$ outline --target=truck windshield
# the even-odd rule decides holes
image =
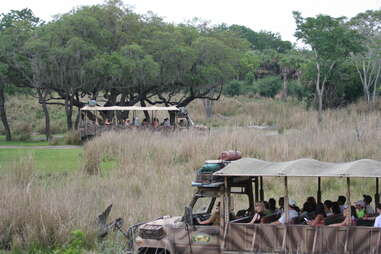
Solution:
[[[193,207],[193,212],[194,214],[205,213],[210,212],[213,207],[210,206],[214,205],[215,197],[199,197]]]

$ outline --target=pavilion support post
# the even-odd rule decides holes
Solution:
[[[350,188],[350,179],[349,177],[345,178],[347,179],[347,192],[346,194],[347,204],[349,211],[350,218],[352,218],[351,209],[351,204],[350,195],[351,197]]]
[[[289,205],[288,188],[288,183],[287,176],[285,176],[284,179],[284,186],[285,190],[284,201],[284,212],[285,216],[284,233],[283,237],[282,250],[285,252],[283,253],[287,253],[286,247],[287,245],[287,236],[288,232],[287,231],[287,227],[289,216],[288,211],[289,213]]]
[[[255,202],[258,202],[259,200],[259,185],[258,180],[259,182],[259,178],[257,175],[255,178]]]
[[[289,215],[288,212],[289,208],[289,204],[288,189],[288,180],[286,175],[284,178],[284,179],[285,196],[284,197],[284,208],[285,218],[286,224],[288,223],[288,219]]]
[[[321,187],[321,177],[318,177],[318,183],[317,198],[317,202],[320,203],[322,202],[322,198]]]
[[[379,183],[379,178],[376,178],[376,186],[375,201],[375,205],[377,208],[377,206],[380,202],[380,198]],[[375,209],[375,210],[376,211],[378,209]]]
[[[221,243],[221,247],[223,251],[225,248],[227,231],[228,229],[229,216],[230,210],[229,204],[230,198],[230,194],[228,184],[228,178],[226,177],[224,177],[224,186],[223,205],[224,212],[222,213],[223,212],[220,213],[221,219],[222,219],[220,224],[222,230],[219,232],[223,232],[223,235],[221,235],[221,239],[222,239]]]
[[[94,116],[95,114],[95,130],[94,134],[96,137],[98,130],[99,125],[98,116],[98,111],[95,111]]]
[[[264,200],[264,196],[263,181],[263,176],[260,176],[260,201],[263,202]]]

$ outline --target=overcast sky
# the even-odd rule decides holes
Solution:
[[[244,25],[256,31],[265,30],[280,33],[283,39],[295,41],[293,35],[295,28],[292,11],[296,10],[302,12],[302,16],[314,16],[321,13],[330,15],[335,17],[342,16],[352,17],[358,13],[370,9],[380,9],[381,5],[381,0],[191,0],[125,0],[124,3],[133,7],[137,13],[144,13],[148,11],[152,11],[170,22],[180,22],[191,19],[195,17],[210,21],[214,24],[221,23]],[[0,13],[5,13],[12,9],[21,9],[27,7],[33,10],[34,14],[46,21],[49,21],[53,15],[65,13],[76,7],[95,4],[103,3],[103,0],[0,0]]]

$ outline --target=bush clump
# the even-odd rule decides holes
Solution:
[[[78,131],[72,130],[74,131],[68,131],[65,135],[64,139],[64,143],[68,145],[80,145],[81,143],[80,132]]]
[[[25,122],[21,122],[23,123],[16,123],[13,127],[13,135],[15,140],[22,141],[27,141],[31,140],[32,134],[32,127],[29,123]]]

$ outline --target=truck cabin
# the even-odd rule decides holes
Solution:
[[[335,178],[345,179],[346,205],[350,208],[352,204],[351,185],[351,178],[373,179],[375,188],[374,199],[376,205],[380,203],[379,182],[381,175],[381,162],[367,159],[344,163],[331,163],[308,159],[303,159],[285,162],[272,162],[249,158],[244,158],[233,162],[213,174],[224,179],[218,191],[216,191],[208,207],[199,214],[205,218],[212,210],[217,198],[221,200],[220,224],[221,232],[220,237],[222,253],[268,252],[287,251],[291,253],[372,253],[381,253],[381,228],[374,228],[372,224],[350,223],[346,225],[340,224],[334,224],[339,226],[330,225],[312,226],[302,221],[288,219],[290,206],[285,205],[283,211],[287,223],[279,224],[273,224],[265,221],[255,224],[248,223],[254,212],[254,201],[264,201],[266,186],[263,186],[263,179],[267,177],[281,177],[283,184],[278,187],[283,189],[284,204],[288,204],[290,199],[288,180],[292,178],[302,179],[309,178],[316,179],[316,202],[321,202],[324,195],[322,188],[322,179]],[[231,201],[237,188],[243,188],[242,194],[248,195],[247,212],[240,213],[236,212],[232,218],[231,214],[235,207],[236,200]],[[208,196],[200,189],[199,190],[200,197]],[[246,179],[242,183],[236,179]],[[348,217],[353,215],[349,210]]]
[[[256,178],[246,177],[236,177],[229,179],[230,195],[229,201],[230,203],[230,210],[229,214],[231,220],[240,219],[236,221],[243,221],[248,220],[254,209],[255,202],[253,192],[253,184]],[[224,182],[220,182],[215,184],[209,184],[198,186],[197,190],[189,206],[192,210],[193,214],[193,225],[199,225],[198,220],[204,221],[208,219],[216,208],[224,201],[220,198],[224,195]]]

